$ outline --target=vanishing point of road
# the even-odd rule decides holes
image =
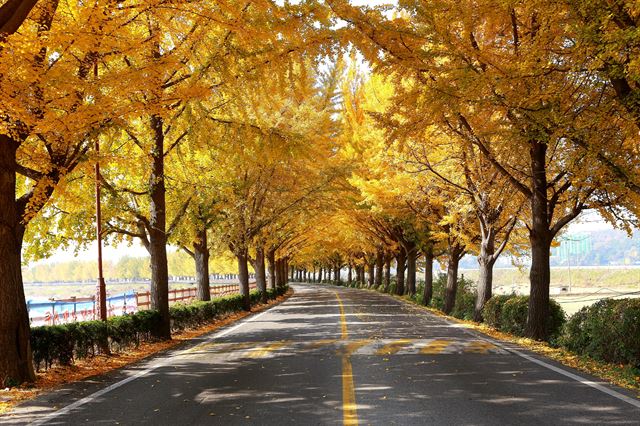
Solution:
[[[166,425],[215,424],[314,425],[319,424],[436,425],[564,425],[591,424],[640,425],[640,401],[630,393],[517,347],[490,339],[401,301],[374,292],[326,286],[295,284],[295,295],[282,304],[176,349],[99,378],[74,384],[31,401],[0,421],[7,424],[143,424]]]

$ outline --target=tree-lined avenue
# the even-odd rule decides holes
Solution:
[[[2,422],[9,424],[198,424],[435,424],[442,425],[637,424],[640,417],[640,403],[624,390],[605,385],[584,384],[597,380],[520,349],[484,337],[409,304],[373,292],[318,285],[294,285],[295,294],[284,303],[190,344],[104,377],[71,385],[56,392],[44,395],[25,405]]]

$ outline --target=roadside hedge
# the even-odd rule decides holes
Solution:
[[[594,304],[583,308],[571,317],[565,326],[559,342],[561,346],[573,352],[589,356],[595,359],[611,363],[628,364],[640,369],[640,299],[605,299]]]
[[[485,304],[482,313],[484,321],[486,324],[496,329],[501,329],[502,325],[502,310],[505,303],[516,295],[497,295],[491,297]]]
[[[170,307],[171,327],[173,331],[177,331],[198,326],[212,321],[220,317],[243,309],[243,299],[241,295],[235,294],[214,299],[208,302],[199,301],[186,304],[177,304]],[[267,296],[268,300],[272,300],[285,293],[287,289],[286,288],[267,289]],[[250,292],[250,300],[252,305],[260,303],[260,293],[256,290]]]
[[[35,327],[31,329],[31,344],[34,364],[37,370],[50,368],[53,364],[70,365],[77,359],[92,357],[107,349],[111,352],[118,352],[130,347],[138,346],[140,342],[152,340],[151,332],[161,319],[157,311],[140,311],[136,313],[109,318],[106,322],[96,321],[79,322],[59,325]],[[196,327],[213,321],[228,314],[242,310],[242,295],[231,295],[214,299],[208,302],[197,302],[170,306],[171,326],[173,331]],[[286,292],[289,287],[283,287],[267,291],[268,300],[272,300]],[[260,293],[255,290],[250,293],[251,305],[260,303]]]
[[[474,312],[476,294],[473,282],[461,276],[458,280],[455,304],[450,316],[465,320],[473,320]],[[440,273],[433,281],[433,295],[429,306],[442,311],[444,308],[447,279],[447,275]],[[424,282],[420,281],[417,286],[417,291],[414,300],[419,304],[423,305]]]
[[[483,316],[487,324],[499,330],[519,336],[524,336],[528,313],[529,296],[519,296],[512,295],[508,296],[493,296],[485,305],[483,312]],[[554,342],[561,334],[563,325],[566,321],[565,313],[560,304],[553,300],[550,300],[550,317],[547,324],[548,328],[549,341]]]

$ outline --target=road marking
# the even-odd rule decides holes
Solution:
[[[496,342],[496,345],[511,353],[519,356],[531,362],[539,365],[560,374],[572,379],[582,384],[593,388],[640,409],[640,400],[635,399],[601,385],[600,383],[594,382],[571,372],[555,366],[523,353],[515,349],[508,347]]]
[[[79,400],[61,409],[42,417],[34,422],[29,424],[33,426],[43,425],[60,416],[67,414],[73,410],[86,404],[94,401],[98,398],[139,378],[144,376],[157,369],[170,364],[173,359],[188,353],[195,348],[190,348],[179,352],[173,356],[167,357],[155,364],[141,371],[118,382],[114,383]],[[195,347],[209,344],[215,340],[225,336],[233,332],[246,324],[256,320],[269,312],[272,308],[269,309],[247,319],[232,327],[215,334],[202,343]]]
[[[358,426],[357,407],[354,384],[352,366],[350,359],[350,344],[346,344],[347,351],[342,352],[342,383],[343,405],[343,425],[348,426]],[[340,312],[341,332],[341,339],[345,341],[348,337],[347,323],[343,304],[341,299],[337,292],[335,292],[339,307]]]
[[[277,350],[285,346],[288,342],[282,341],[283,342],[278,342],[264,346],[259,347],[252,350],[248,355],[249,358],[262,358],[268,356],[272,352]]]
[[[359,340],[347,342],[343,347],[338,350],[338,353],[342,354],[346,356],[350,356],[356,353],[360,349],[368,345],[374,340],[364,339],[363,340]]]
[[[476,339],[472,340],[464,340],[451,338],[429,339],[421,339],[409,338],[407,339],[359,339],[355,340],[341,339],[323,339],[307,341],[291,341],[287,340],[275,341],[256,341],[225,343],[216,342],[204,343],[187,350],[184,355],[220,354],[232,353],[236,356],[247,358],[258,358],[265,357],[287,346],[297,350],[314,350],[326,347],[333,347],[338,355],[369,355],[384,356],[393,355],[438,354],[442,355],[464,353],[489,354],[507,354],[508,352],[490,342]]]
[[[480,334],[464,328],[461,328],[465,333],[490,343],[494,344],[498,347],[506,351],[557,373],[585,385],[593,388],[599,391],[640,409],[640,400],[635,399],[618,392],[600,384],[587,379],[571,372],[555,366],[507,346],[499,341],[487,338]],[[453,327],[457,326],[458,324],[443,318],[437,318]],[[429,314],[433,317],[436,315]]]
[[[310,343],[308,343],[308,348],[311,349],[317,349],[330,345],[335,344],[340,341],[336,339],[322,339],[320,340],[313,341]]]
[[[416,339],[400,339],[387,344],[376,351],[375,355],[390,355],[398,353],[402,349],[413,342]]]
[[[340,297],[336,291],[335,295],[338,301],[340,313],[341,323],[341,338],[344,340],[348,338],[348,334],[347,327],[346,317],[342,301]]]
[[[485,341],[479,340],[474,340],[465,348],[465,352],[472,353],[487,354],[489,350],[492,350],[498,348],[494,344]]]
[[[443,352],[449,345],[453,341],[449,340],[440,340],[436,339],[429,342],[425,346],[421,348],[420,353],[423,354],[439,354]]]
[[[342,355],[342,368],[343,372],[342,377],[343,405],[343,425],[348,426],[358,426],[357,408],[353,378],[352,366],[348,355]]]

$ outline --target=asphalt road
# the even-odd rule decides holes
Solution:
[[[600,383],[595,379],[523,350],[476,334],[415,307],[373,292],[316,285],[295,285],[295,295],[278,306],[176,350],[168,352],[148,361],[94,380],[75,384],[25,404],[9,417],[0,418],[2,424],[142,424],[165,425],[210,424],[258,424],[281,425],[348,424],[518,425],[605,424],[640,425],[640,401],[624,390]]]

